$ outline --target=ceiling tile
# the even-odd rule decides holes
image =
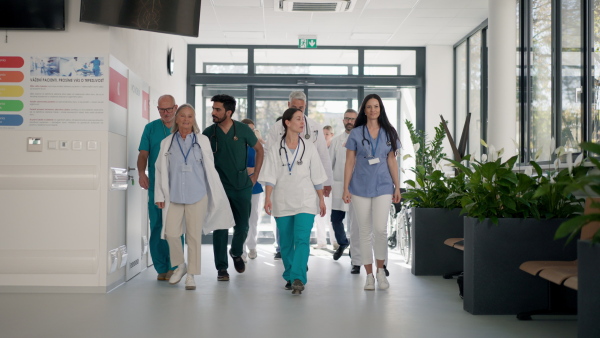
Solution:
[[[380,9],[403,8],[408,8],[408,9],[412,8],[415,4],[419,2],[419,0],[371,0],[368,4],[368,9]]]
[[[261,0],[211,0],[214,4],[217,7],[239,7],[237,6],[244,7],[261,7]]]
[[[413,18],[426,17],[432,18],[441,17],[449,17],[453,18],[457,16],[458,13],[463,10],[457,9],[451,9],[447,8],[443,9],[431,9],[427,8],[423,9],[417,8],[409,15]]]

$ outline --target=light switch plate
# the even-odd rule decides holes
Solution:
[[[43,148],[43,141],[41,137],[28,137],[27,144],[27,151],[30,152],[42,152]]]

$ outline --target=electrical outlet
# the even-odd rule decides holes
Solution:
[[[118,248],[119,264],[119,268],[122,268],[126,266],[128,256],[127,249],[126,245],[123,245]]]

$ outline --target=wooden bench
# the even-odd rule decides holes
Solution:
[[[574,290],[578,290],[578,267],[577,260],[572,261],[529,261],[521,264],[520,269],[532,275],[540,277],[555,284],[564,286]],[[580,239],[591,239],[597,230],[600,229],[600,222],[592,222],[585,225],[582,229]],[[600,202],[599,198],[588,198],[585,205],[584,214],[597,213],[599,210],[591,206],[592,202]],[[517,317],[522,320],[530,320],[532,314],[536,314],[548,312],[547,308],[546,310],[541,310],[518,314]]]
[[[444,241],[444,244],[451,247],[461,251],[464,251],[464,238],[449,238]],[[451,279],[455,277],[456,276],[460,276],[464,272],[462,271],[452,271],[454,272],[445,273],[443,276],[444,279]],[[462,298],[462,292],[460,295],[461,295]]]

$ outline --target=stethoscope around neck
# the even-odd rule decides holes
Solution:
[[[285,138],[282,138],[280,142],[279,155],[283,167],[287,164],[290,175],[295,162],[299,165],[303,165],[303,158],[305,151],[305,143],[303,139],[299,135],[298,140],[299,138],[298,148],[296,149],[294,158],[290,164],[287,149],[285,143]],[[302,143],[302,153],[299,160],[296,161],[298,153],[300,152],[299,145],[300,147],[300,143]],[[286,160],[286,163],[283,163],[283,162],[281,154],[282,149],[284,151]]]
[[[368,155],[364,158],[374,158],[375,156],[371,141],[365,138],[365,129],[367,129],[367,125],[364,125],[362,129],[362,139],[361,143]],[[391,146],[391,142],[389,138],[389,134],[388,136],[386,132],[386,137],[387,141],[386,144],[387,146]],[[367,149],[367,148],[364,143],[366,141],[371,149],[371,154]],[[377,137],[378,139],[379,137],[379,133]],[[380,131],[381,133],[381,129],[380,127]]]
[[[213,137],[215,141],[215,147],[213,151],[213,153],[216,153],[218,150],[218,139],[216,134],[217,132],[218,125],[215,123],[213,131],[213,133],[210,138],[211,142],[211,147],[212,145],[212,141]],[[235,121],[233,123],[233,129],[234,133],[233,140],[236,141],[238,140],[237,133],[237,131]]]
[[[194,132],[191,133],[192,140],[192,144],[187,153],[187,155],[185,154],[184,153],[180,143],[178,139],[177,138],[177,142],[179,146],[181,152],[184,157],[185,162],[187,163],[187,157],[192,149],[193,149],[194,145],[197,145],[201,150],[201,148],[197,140],[197,138]],[[178,134],[180,135],[179,131],[175,132],[177,133],[174,133],[169,146],[165,155],[166,156],[170,155],[170,151],[173,144],[174,140],[176,140]]]

